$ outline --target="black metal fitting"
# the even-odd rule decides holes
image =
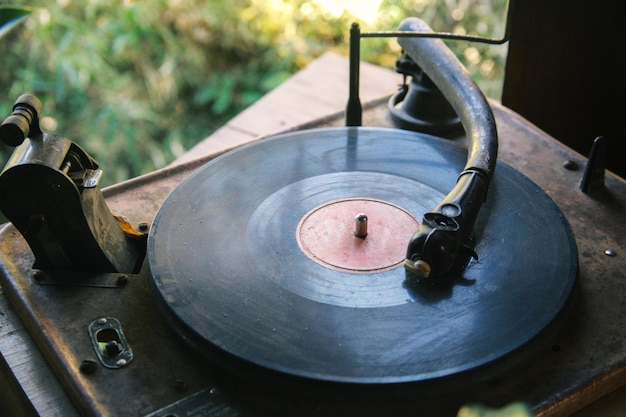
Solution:
[[[15,147],[20,145],[28,137],[35,137],[40,136],[42,132],[39,126],[39,115],[42,110],[42,102],[36,97],[29,94],[22,94],[16,101],[13,108],[13,113],[4,120],[0,126],[0,140],[9,146]]]

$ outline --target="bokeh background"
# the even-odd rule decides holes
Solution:
[[[103,187],[163,167],[324,52],[331,51],[348,56],[348,29],[352,22],[359,22],[363,31],[392,30],[407,16],[419,16],[435,30],[501,38],[504,32],[506,16],[506,0],[128,0],[89,0],[23,1],[15,0],[9,4],[34,7],[34,12],[17,27],[0,40],[0,119],[9,115],[15,99],[25,91],[37,95],[44,104],[43,130],[61,135],[76,141],[99,162],[104,171]],[[446,40],[487,96],[500,99],[507,47]],[[362,60],[392,68],[400,51],[395,39],[368,39],[362,41]],[[0,158],[5,161],[11,150],[5,146],[0,151]]]

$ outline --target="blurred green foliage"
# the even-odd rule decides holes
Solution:
[[[500,38],[504,30],[506,0],[379,0],[371,2],[379,8],[375,21],[362,21],[349,11],[369,2],[346,1],[346,8],[336,9],[341,0],[174,0],[14,0],[12,4],[33,6],[37,9],[24,23],[0,40],[0,87],[3,93],[0,102],[0,116],[9,115],[15,98],[26,91],[37,95],[44,104],[43,130],[62,135],[80,143],[104,168],[104,186],[163,167],[316,57],[331,49],[347,56],[348,27],[354,21],[360,21],[363,31],[395,29],[404,17],[414,15],[423,18],[434,30],[464,32]],[[506,48],[459,42],[448,42],[489,96],[499,98]],[[394,39],[369,39],[362,42],[362,60],[392,67],[399,51]]]

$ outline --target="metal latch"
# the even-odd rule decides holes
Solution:
[[[103,317],[97,319],[90,323],[88,330],[92,345],[102,365],[112,369],[121,368],[129,364],[133,359],[133,352],[124,335],[121,324],[117,319],[110,317]]]

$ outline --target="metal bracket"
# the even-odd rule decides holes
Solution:
[[[51,271],[35,270],[32,274],[33,280],[39,285],[62,286],[102,288],[111,288],[113,289],[125,287],[129,282],[129,274],[117,273],[96,273],[69,271]]]

